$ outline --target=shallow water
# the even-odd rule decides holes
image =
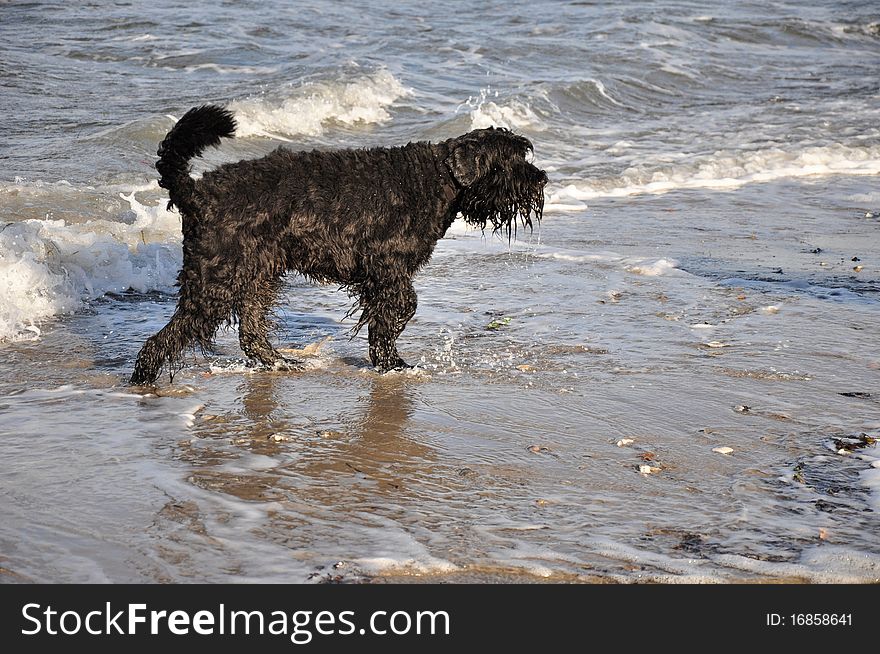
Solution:
[[[0,109],[8,119],[0,184],[0,470],[0,572],[11,581],[294,581],[441,580],[728,581],[738,580],[875,581],[880,580],[880,451],[858,439],[880,435],[880,360],[876,328],[880,308],[880,132],[877,127],[880,16],[871,3],[764,3],[731,9],[696,3],[635,3],[622,7],[484,3],[426,16],[396,5],[243,3],[204,7],[183,21],[174,2],[109,8],[6,6],[0,7]],[[291,276],[278,315],[280,343],[297,349],[329,337],[301,373],[270,373],[248,367],[232,330],[219,333],[216,353],[192,355],[186,368],[148,394],[125,386],[137,349],[174,311],[173,280],[180,261],[179,217],[166,209],[152,167],[157,140],[189,106],[208,101],[229,102],[242,126],[239,138],[208,154],[197,169],[274,149],[349,146],[444,138],[490,123],[514,128],[535,142],[535,161],[551,175],[544,222],[512,244],[455,224],[416,281],[420,308],[399,342],[414,371],[377,376],[368,366],[364,338],[348,339],[347,295]]]

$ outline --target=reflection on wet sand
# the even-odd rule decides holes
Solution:
[[[349,506],[362,500],[369,502],[374,494],[401,493],[409,496],[436,474],[431,464],[437,458],[434,449],[422,443],[410,428],[418,382],[397,375],[370,375],[338,382],[333,376],[316,385],[311,377],[308,386],[283,375],[259,374],[246,376],[238,386],[240,397],[239,411],[220,415],[207,414],[194,428],[198,438],[191,443],[181,443],[180,457],[195,466],[190,481],[202,488],[228,493],[245,500],[275,501],[292,498],[326,506]],[[301,387],[309,394],[306,398],[296,393]],[[340,494],[340,487],[344,487],[345,499]],[[253,457],[260,457],[254,466]]]
[[[280,409],[276,394],[277,377],[269,374],[263,375],[258,374],[246,376],[238,388],[242,398],[241,407],[246,421],[245,426],[247,441],[243,441],[251,451],[271,456],[276,455],[280,450],[281,443],[286,440],[283,432],[291,427],[286,421],[279,419],[275,422]]]
[[[290,465],[321,495],[329,480],[347,484],[349,493],[367,500],[374,492],[382,494],[397,492],[407,493],[414,481],[424,479],[432,474],[430,462],[436,459],[434,450],[419,441],[418,436],[411,432],[410,420],[414,411],[414,396],[416,389],[413,382],[394,375],[378,376],[370,375],[368,393],[357,398],[357,411],[340,417],[343,426],[342,430],[321,430],[319,434],[320,442],[304,455],[304,460]],[[354,476],[354,484],[346,479]]]
[[[165,540],[160,557],[185,568],[192,567],[186,554],[197,541],[197,550],[212,550],[229,560],[228,569],[250,565],[236,550],[226,551],[226,546],[255,533],[294,567],[332,560],[357,559],[378,551],[390,556],[421,549],[407,533],[421,520],[420,506],[438,496],[438,484],[445,484],[437,453],[412,429],[420,380],[394,375],[346,374],[297,376],[268,374],[247,375],[235,384],[235,400],[219,399],[228,409],[224,415],[212,414],[210,404],[192,427],[195,438],[178,443],[178,458],[192,466],[186,480],[200,491],[196,503],[171,500],[156,518],[159,531],[174,535]],[[401,534],[395,548],[388,549],[377,535]],[[302,578],[321,568],[311,566]],[[227,516],[218,522],[210,516]]]

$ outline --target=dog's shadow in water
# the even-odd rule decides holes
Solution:
[[[410,435],[412,418],[416,403],[415,396],[417,384],[401,375],[373,375],[369,380],[369,393],[358,400],[358,410],[352,415],[343,415],[340,421],[347,426],[342,430],[313,430],[320,435],[320,442],[303,440],[297,445],[298,439],[275,441],[275,435],[284,433],[284,421],[277,418],[285,412],[277,398],[279,377],[275,375],[255,375],[247,378],[243,398],[243,412],[252,420],[251,439],[255,452],[271,455],[281,453],[284,449],[301,447],[301,458],[284,466],[313,481],[312,488],[319,493],[335,493],[333,487],[344,477],[355,475],[365,489],[383,492],[395,492],[415,485],[413,481],[432,474],[437,452]]]

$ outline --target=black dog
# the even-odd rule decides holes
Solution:
[[[520,222],[529,227],[542,216],[546,174],[525,160],[532,143],[504,129],[481,129],[438,143],[419,142],[400,147],[353,150],[297,152],[279,148],[265,157],[223,165],[196,180],[189,176],[189,160],[234,133],[236,125],[231,112],[216,106],[204,106],[189,110],[171,130],[158,148],[159,185],[169,190],[169,208],[176,204],[182,216],[183,267],[178,276],[179,302],[170,322],[142,346],[130,381],[134,384],[153,383],[165,363],[175,364],[186,347],[195,343],[208,348],[219,325],[238,317],[241,350],[264,365],[282,368],[289,364],[268,341],[268,315],[286,271],[296,271],[319,282],[339,283],[357,300],[351,312],[362,311],[354,331],[367,324],[370,361],[380,372],[406,367],[394,343],[416,311],[417,299],[412,282],[414,274],[429,261],[435,246],[459,213],[471,224],[509,233]]]

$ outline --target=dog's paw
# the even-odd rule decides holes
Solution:
[[[271,363],[260,361],[256,359],[250,359],[246,360],[245,365],[247,368],[255,372],[290,372],[301,371],[305,369],[304,363],[299,360],[280,356]]]
[[[385,365],[376,365],[375,369],[381,374],[395,371],[400,372],[414,368],[414,366],[407,363],[401,359],[398,359]]]
[[[158,378],[158,374],[151,371],[147,371],[137,367],[127,382],[131,386],[146,387],[155,385],[156,379]]]
[[[303,362],[299,360],[285,357],[281,357],[271,366],[268,369],[281,372],[294,372],[303,371],[305,367]]]

